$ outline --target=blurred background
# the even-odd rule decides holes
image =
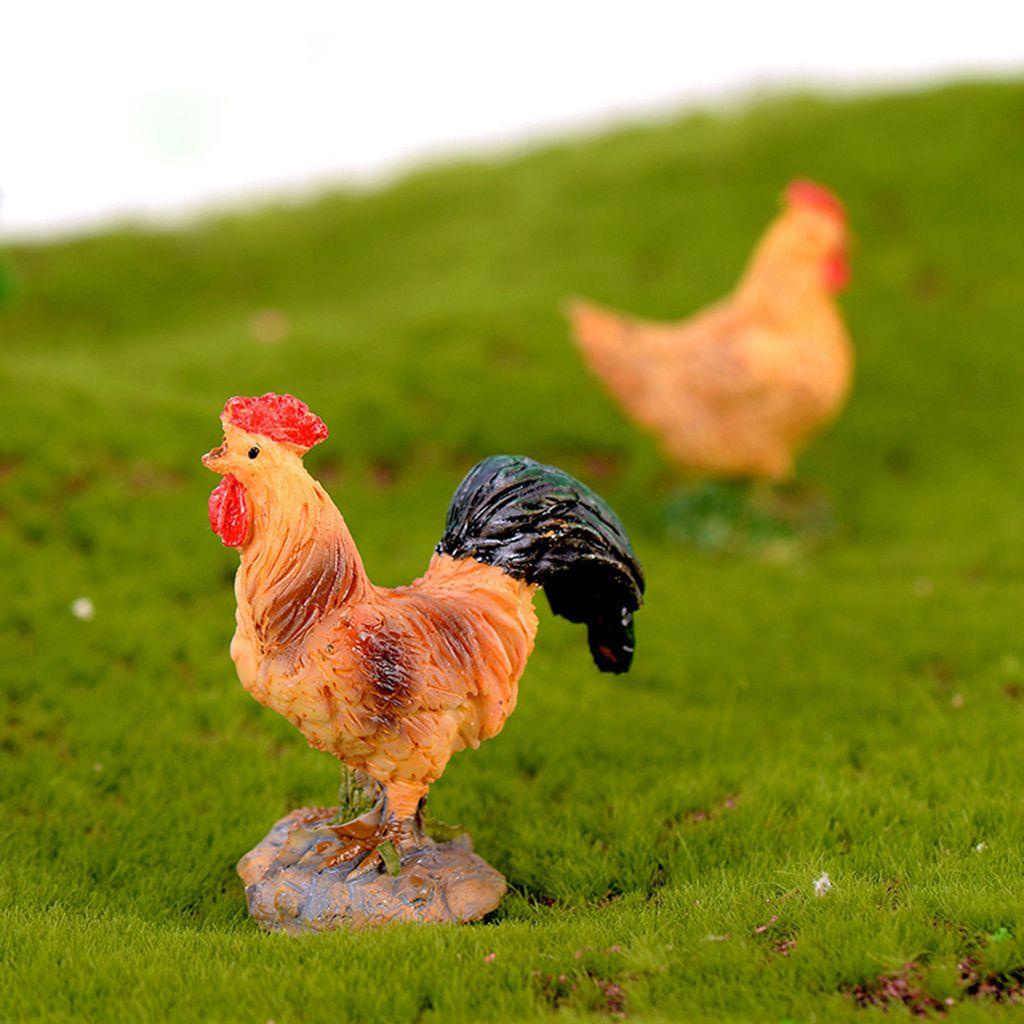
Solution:
[[[595,3],[40,3],[6,3],[0,17],[0,989],[5,1020],[369,1022],[577,1019],[854,1020],[853,993],[927,993],[927,1010],[995,991],[1024,1000],[1024,631],[1024,401],[1024,204],[1024,17],[1020,3]],[[514,451],[563,467],[601,492],[625,522],[649,581],[629,677],[597,674],[580,630],[538,606],[542,623],[516,711],[498,738],[455,758],[430,795],[433,814],[469,827],[478,851],[508,876],[511,889],[492,926],[269,943],[249,921],[234,864],[286,810],[333,800],[338,766],[242,691],[229,657],[238,555],[210,532],[206,501],[216,482],[198,458],[222,439],[218,415],[227,396],[272,390],[301,396],[332,431],[306,463],[339,504],[374,583],[404,585],[425,569],[457,482],[479,458]],[[823,181],[844,201],[853,235],[851,286],[836,298],[857,357],[850,403],[799,459],[798,477],[833,510],[820,537],[757,537],[750,546],[680,542],[665,515],[680,478],[662,451],[587,372],[562,310],[572,294],[658,321],[683,318],[728,294],[792,178]],[[925,961],[933,972],[920,983],[904,976]]]
[[[158,9],[121,0],[100,0],[87,6],[52,2],[7,5],[0,36],[0,236],[21,237],[71,231],[126,217],[166,218],[248,197],[306,191],[324,183],[377,181],[420,161],[514,146],[635,116],[748,100],[757,92],[797,88],[843,92],[1015,71],[1024,59],[1024,17],[1016,5],[985,0],[969,7],[871,1],[831,11],[810,0],[771,3],[669,4],[644,0],[626,5],[596,5],[578,1],[493,6],[458,0],[421,4],[350,4],[301,0],[284,11],[274,4],[188,1]]]

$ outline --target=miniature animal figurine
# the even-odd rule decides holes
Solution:
[[[204,465],[224,478],[208,502],[211,525],[224,544],[238,549],[241,559],[236,578],[237,625],[230,649],[242,685],[256,700],[289,719],[313,747],[330,753],[364,780],[376,799],[375,807],[354,821],[337,823],[324,811],[286,818],[240,869],[251,890],[285,855],[290,829],[312,825],[301,848],[320,858],[318,872],[335,869],[335,888],[313,908],[293,907],[282,918],[278,904],[295,896],[283,883],[274,887],[263,923],[275,928],[338,927],[375,916],[351,879],[382,874],[383,848],[397,852],[399,873],[432,843],[421,831],[420,812],[431,785],[441,776],[452,754],[497,735],[516,706],[518,683],[533,647],[538,622],[533,605],[542,586],[555,613],[587,627],[590,650],[599,670],[620,674],[630,667],[634,650],[633,616],[642,601],[644,577],[621,523],[602,499],[568,474],[524,457],[495,455],[474,467],[456,490],[441,539],[422,578],[392,590],[372,584],[340,511],[303,465],[303,454],[329,435],[324,423],[293,396],[269,393],[259,397],[233,397],[222,410],[224,441],[201,459]],[[378,904],[381,919],[451,919],[445,914],[418,913],[407,892]],[[417,876],[444,890],[443,867],[419,857]],[[453,918],[480,916],[478,906]],[[291,877],[291,890],[307,885]]]
[[[853,351],[835,297],[848,281],[848,228],[843,204],[823,186],[807,181],[793,181],[786,190],[784,208],[760,240],[735,290],[727,298],[677,324],[648,322],[621,315],[580,300],[570,304],[569,314],[575,338],[591,368],[632,416],[657,436],[670,457],[688,474],[784,481],[793,474],[795,456],[814,434],[837,415],[851,389]]]

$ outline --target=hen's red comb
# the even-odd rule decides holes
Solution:
[[[250,433],[258,434],[276,441],[308,449],[328,437],[328,429],[322,420],[310,411],[306,404],[293,396],[268,393],[258,397],[231,397],[224,406],[224,415],[230,423]]]
[[[793,205],[801,205],[811,207],[844,220],[846,215],[844,206],[835,194],[826,187],[806,179],[797,179],[790,183],[786,190],[786,200]]]

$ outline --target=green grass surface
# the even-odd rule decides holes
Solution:
[[[1024,86],[1004,83],[830,104],[801,98],[730,115],[639,127],[498,162],[427,170],[382,192],[229,216],[175,232],[130,231],[8,252],[18,292],[0,314],[0,562],[3,566],[0,867],[0,1020],[329,1022],[513,1020],[624,1012],[636,1020],[866,1020],[843,990],[916,960],[931,994],[960,996],[955,963],[970,954],[995,973],[1024,965],[1024,525],[1024,336]],[[476,926],[289,938],[263,934],[247,919],[234,863],[286,809],[333,799],[337,766],[240,689],[228,656],[236,558],[208,530],[205,498],[215,482],[197,458],[220,439],[217,413],[228,394],[294,391],[328,421],[333,437],[308,458],[345,513],[374,580],[404,583],[424,569],[454,485],[479,456],[509,450],[559,464],[598,487],[628,524],[649,577],[633,674],[602,678],[589,663],[583,631],[543,612],[538,647],[522,683],[519,708],[499,738],[455,758],[430,799],[435,815],[468,826],[480,853],[509,876],[512,891],[493,919]],[[853,287],[843,300],[860,360],[851,407],[801,462],[801,477],[827,493],[836,510],[836,534],[821,550],[718,558],[667,539],[663,514],[673,483],[652,442],[628,425],[579,364],[557,307],[573,291],[653,317],[681,315],[728,289],[786,180],[800,173],[831,183],[846,199],[858,238]],[[277,345],[253,341],[248,322],[264,306],[284,311],[292,332]],[[1013,1010],[967,999],[951,1011],[956,1021],[1009,1016]],[[84,594],[96,605],[92,621],[76,621],[68,606]],[[812,882],[827,870],[834,888],[816,898]]]

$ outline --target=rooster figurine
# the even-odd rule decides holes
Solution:
[[[293,812],[239,867],[249,891],[250,908],[267,926],[293,929],[338,927],[387,919],[466,920],[492,908],[478,900],[458,909],[458,879],[492,869],[460,847],[458,870],[445,873],[445,850],[421,832],[420,813],[430,786],[441,776],[452,754],[496,735],[516,706],[517,686],[535,642],[535,592],[543,586],[554,613],[587,626],[591,655],[602,672],[625,673],[633,658],[633,615],[642,601],[644,578],[621,523],[599,496],[565,473],[523,457],[494,456],[473,467],[454,494],[445,529],[424,575],[409,586],[389,590],[371,583],[341,513],[303,464],[304,453],[329,435],[325,424],[294,396],[269,394],[229,399],[222,414],[224,442],[203,457],[203,465],[224,477],[208,502],[211,525],[225,545],[239,549],[241,560],[236,578],[237,626],[230,650],[242,684],[256,700],[289,719],[315,748],[331,753],[368,785],[377,804],[356,820],[337,823],[329,810]],[[296,865],[316,865],[313,875],[295,876]]]
[[[666,324],[635,320],[578,300],[568,310],[575,337],[591,367],[634,418],[658,436],[668,454],[689,474],[782,481],[792,476],[795,455],[817,430],[837,415],[850,389],[853,352],[834,297],[848,281],[846,216],[841,202],[826,188],[808,181],[794,181],[785,192],[785,207],[760,240],[736,289],[728,297],[682,322]]]

